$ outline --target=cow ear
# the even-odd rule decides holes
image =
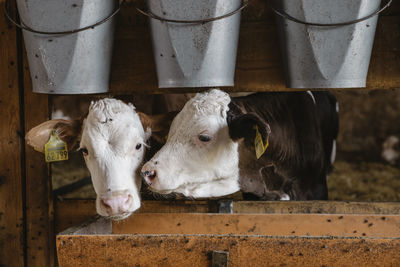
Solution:
[[[232,140],[236,141],[242,138],[244,138],[249,141],[253,143],[256,135],[257,128],[263,140],[268,140],[271,130],[269,124],[267,123],[261,118],[255,114],[250,113],[246,114],[242,114],[234,117],[228,121],[229,133]]]
[[[44,146],[48,141],[50,137],[52,130],[56,130],[59,137],[67,144],[68,150],[72,150],[78,142],[82,128],[83,120],[66,120],[59,119],[55,120],[50,120],[43,123],[33,128],[26,134],[25,139],[28,145],[32,146],[36,150],[40,152],[44,152]]]
[[[172,111],[174,112],[169,112],[164,114],[154,115],[148,115],[141,112],[137,112],[139,116],[143,126],[144,130],[147,131],[147,129],[151,129],[151,134],[153,138],[157,141],[161,143],[165,143],[166,136],[168,135],[169,129],[173,119],[178,113],[178,111]]]

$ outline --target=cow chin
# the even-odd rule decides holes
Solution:
[[[126,212],[128,213],[119,214],[121,215],[109,216],[102,216],[105,217],[114,221],[118,221],[128,218],[131,214],[132,216],[133,212]]]

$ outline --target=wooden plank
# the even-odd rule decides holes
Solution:
[[[268,18],[272,17],[265,1],[255,0],[244,14],[241,27],[234,87],[224,89],[233,92],[270,91],[279,91],[288,90],[284,84],[282,61],[280,54],[280,48],[274,20]],[[205,89],[195,88],[184,88],[158,89],[149,28],[145,19],[135,11],[132,3],[128,3],[123,9],[118,19],[118,25],[115,37],[115,50],[113,61],[111,79],[111,91],[115,94],[127,94],[132,92],[151,93],[172,93],[195,92]],[[382,16],[379,20],[367,83],[367,89],[391,89],[400,87],[400,51],[397,44],[400,43],[400,23],[396,11],[387,11],[388,16]],[[394,10],[399,10],[399,3],[395,2],[393,6]]]
[[[47,165],[44,160],[44,157],[40,152],[34,151],[32,147],[25,145],[26,163],[25,167],[26,173],[26,213],[27,227],[26,231],[27,237],[27,262],[28,266],[54,266],[55,246],[55,237],[53,223],[53,214],[51,180],[48,171]],[[43,94],[32,93],[32,84],[28,66],[25,48],[23,52],[24,64],[23,72],[24,82],[24,97],[25,129],[30,129],[48,119],[48,96]]]
[[[329,201],[292,201],[288,202],[284,201],[233,201],[233,212],[236,213],[246,214],[250,213],[255,214],[261,213],[272,214],[297,214],[301,213],[308,214],[314,213],[319,214],[382,214],[400,214],[400,203],[392,202],[351,202]],[[95,207],[95,200],[64,199],[56,201],[55,216],[55,232],[57,233],[71,227],[82,223],[88,220],[96,214]],[[187,201],[183,200],[177,201],[150,201],[146,200],[142,202],[142,206],[137,213],[150,213],[154,212],[161,213],[210,213],[217,212],[217,201]]]
[[[61,201],[57,201],[55,205],[55,232],[58,233],[68,228],[82,223],[88,220],[96,214],[95,204],[95,200],[72,200],[66,199]],[[216,202],[200,201],[143,201],[141,208],[136,212],[141,213],[159,212],[164,213],[174,212],[172,213],[201,213],[216,212],[217,208]]]
[[[282,201],[241,201],[239,202],[233,202],[233,209],[234,213],[240,213],[244,214],[248,213],[287,214],[300,214],[298,213],[310,214],[314,213],[321,214],[393,214],[400,215],[400,203],[396,202],[355,202],[333,201],[288,201],[290,202]]]
[[[216,250],[229,252],[229,266],[398,266],[400,262],[400,256],[398,252],[400,247],[400,239],[394,239],[315,238],[299,237],[240,236],[190,235],[102,235],[98,236],[88,235],[63,235],[57,237],[57,246],[59,265],[64,266],[210,266],[211,260],[211,253]]]
[[[23,195],[21,154],[23,142],[21,134],[20,111],[20,101],[18,77],[18,68],[17,39],[16,28],[11,26],[4,16],[0,16],[0,124],[0,226],[0,266],[24,266],[24,248],[23,243],[24,239],[23,222]],[[0,10],[3,14],[4,6],[4,0],[0,0]]]
[[[398,266],[400,262],[400,256],[399,252],[400,244],[400,239],[348,239],[306,238],[237,236],[134,236],[58,236],[57,243],[58,257],[60,266],[207,266],[211,266],[211,254],[213,250],[229,251],[229,266]]]
[[[171,234],[202,235],[252,235],[275,236],[300,236],[349,237],[392,238],[400,238],[400,216],[394,215],[384,215],[319,214],[211,214],[189,213],[138,213],[124,220],[113,222],[113,234],[143,234],[148,235]]]

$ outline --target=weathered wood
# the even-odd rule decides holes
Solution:
[[[317,238],[302,238],[254,236],[184,236],[180,235],[174,236],[131,236],[62,236],[57,239],[58,258],[60,266],[189,266],[211,266],[210,254],[215,250],[224,250],[229,251],[229,266],[398,266],[400,262],[399,252],[400,244],[400,239],[358,239],[344,238],[339,239]]]
[[[366,266],[398,266],[400,262],[399,252],[400,244],[400,239],[358,239],[344,238],[338,239],[316,238],[302,238],[254,236],[149,236],[62,236],[57,239],[58,258],[60,267],[69,266],[73,267],[78,266],[211,266],[211,253],[215,250],[224,250],[229,251],[229,266]]]
[[[288,90],[284,84],[282,61],[275,22],[266,1],[260,0],[254,0],[244,13],[241,28],[235,79],[235,87],[225,89],[232,92],[251,91],[277,91]],[[118,25],[115,37],[115,50],[113,60],[111,79],[111,92],[117,94],[124,94],[134,92],[150,93],[185,92],[197,92],[200,88],[183,88],[157,89],[157,81],[149,29],[145,18],[136,12],[130,0],[122,10],[118,20]],[[397,16],[400,4],[394,0],[392,7],[386,12],[387,16],[381,16],[378,24],[367,83],[367,89],[388,89],[400,87],[400,59],[400,51],[397,46],[400,41],[400,22]]]
[[[16,28],[10,25],[4,16],[0,16],[0,266],[24,266],[24,248],[23,243],[24,239],[23,222],[23,192],[21,163],[22,159],[21,155],[23,140],[21,136],[20,109],[20,98],[18,78],[18,68],[17,39]],[[0,12],[3,13],[4,7],[4,0],[0,0]]]
[[[241,201],[239,202],[233,202],[233,207],[234,213],[243,213],[241,214],[251,213],[286,214],[300,214],[298,213],[310,214],[314,213],[321,214],[387,214],[400,215],[400,203],[396,202],[355,202],[333,201],[292,201],[288,202],[284,201],[276,201],[272,202],[262,201]]]
[[[53,229],[53,216],[51,180],[43,154],[33,150],[31,146],[25,145],[25,152],[26,162],[25,166],[26,174],[26,213],[27,227],[26,231],[27,245],[27,262],[28,266],[54,266],[54,257],[55,237]],[[24,102],[25,129],[28,130],[48,119],[48,95],[32,93],[32,85],[28,67],[26,54],[24,48],[23,52],[24,66],[23,70]]]
[[[60,266],[83,266],[87,265],[104,266],[210,266],[212,251],[225,251],[229,253],[229,266],[397,266],[400,262],[399,216],[363,215],[343,215],[267,214],[228,215],[224,214],[152,214],[140,213],[125,221],[113,223],[113,233],[110,232],[109,221],[102,219],[60,234],[57,238],[58,257]]]
[[[319,214],[323,213],[328,214],[400,214],[400,203],[392,202],[376,202],[372,203],[364,202],[317,201],[298,201],[282,202],[278,201],[274,202],[258,201],[233,201],[233,213],[250,214],[248,213],[257,214],[263,213],[272,214],[300,214],[298,213],[310,214],[314,213]],[[61,201],[56,201],[55,214],[55,231],[57,233],[75,225],[82,223],[89,219],[96,214],[94,200],[80,200],[66,199]],[[214,213],[218,212],[217,201],[180,201],[143,201],[138,213],[150,213],[154,212],[159,213]]]
[[[328,214],[212,214],[190,213],[138,213],[124,220],[113,222],[113,234],[142,234],[149,235],[172,234],[203,235],[211,234],[216,235],[254,235],[277,236],[300,236],[349,237],[400,238],[400,216],[396,215]]]
[[[67,199],[60,201],[55,202],[55,229],[56,233],[64,230],[75,225],[81,224],[96,214],[95,204],[95,200],[74,200]],[[150,212],[167,213],[171,212],[174,213],[205,213],[216,212],[217,208],[216,202],[200,201],[143,201],[141,208],[136,212],[141,213],[152,213]]]

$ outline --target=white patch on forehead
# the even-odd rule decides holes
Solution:
[[[184,108],[190,109],[194,109],[195,112],[202,115],[220,114],[224,119],[228,110],[228,106],[231,100],[228,94],[222,91],[215,89],[209,91],[201,93],[196,94],[196,96],[187,102]]]
[[[89,131],[91,136],[103,137],[107,139],[117,138],[121,135],[128,138],[134,138],[135,136],[145,138],[145,134],[139,117],[135,111],[135,107],[131,104],[126,104],[119,100],[105,98],[94,103],[92,102],[89,109],[89,113],[85,123],[84,131]]]

